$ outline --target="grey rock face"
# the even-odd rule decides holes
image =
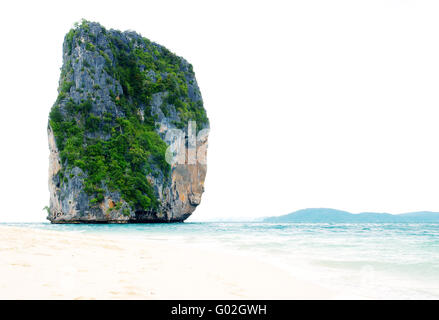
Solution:
[[[180,222],[189,217],[200,203],[207,169],[205,158],[208,141],[207,136],[209,125],[202,103],[202,98],[191,65],[182,58],[175,56],[174,60],[177,72],[185,75],[185,81],[179,84],[181,88],[187,88],[187,94],[176,103],[169,98],[173,93],[169,89],[156,86],[149,99],[136,104],[136,113],[142,123],[155,123],[155,131],[168,146],[172,145],[176,154],[180,155],[180,159],[171,163],[168,176],[153,160],[147,165],[151,168],[145,173],[144,178],[151,188],[158,205],[146,210],[141,208],[125,197],[121,190],[110,186],[104,179],[99,186],[102,198],[86,190],[87,179],[92,174],[75,162],[67,160],[60,146],[68,139],[59,128],[52,128],[54,122],[49,121],[48,132],[50,154],[49,159],[49,173],[50,211],[47,219],[54,223],[118,223],[141,222]],[[85,22],[66,36],[63,47],[63,65],[59,85],[59,96],[54,106],[62,119],[70,119],[72,123],[83,121],[72,114],[72,106],[79,106],[86,101],[90,101],[90,109],[85,117],[111,118],[113,122],[105,130],[101,122],[97,130],[84,131],[82,146],[87,146],[88,141],[108,141],[113,138],[115,125],[118,119],[126,119],[127,111],[118,102],[124,96],[131,104],[133,100],[127,92],[126,84],[112,72],[120,63],[116,55],[120,46],[136,52],[147,52],[157,64],[158,58],[169,53],[165,48],[157,44],[149,42],[133,31],[121,32],[114,30],[107,30],[97,23]],[[142,64],[139,59],[136,63],[143,77],[144,86],[153,86],[165,81],[172,76],[168,70],[155,70]],[[201,131],[193,144],[193,137],[188,132],[188,120],[198,120],[196,125]],[[180,141],[168,133],[173,130],[181,130]],[[188,156],[190,152],[194,155],[191,162]],[[204,116],[194,119],[195,114]]]

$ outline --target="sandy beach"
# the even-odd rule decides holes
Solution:
[[[332,293],[323,288],[293,277],[287,272],[276,267],[253,258],[183,245],[164,244],[150,240],[112,239],[108,236],[94,236],[74,233],[2,226],[0,232],[0,299],[327,299],[333,297]]]

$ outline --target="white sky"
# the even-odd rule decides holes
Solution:
[[[202,203],[193,216],[193,220],[227,217],[254,217],[285,214],[305,207],[330,207],[353,211],[384,211],[394,213],[418,210],[439,210],[439,40],[439,9],[437,1],[312,1],[127,1],[70,1],[59,1],[2,1],[0,5],[0,86],[1,90],[0,133],[2,156],[0,160],[0,221],[44,221],[45,213],[41,209],[48,204],[49,196],[47,184],[48,152],[46,129],[48,112],[56,98],[63,38],[75,21],[85,18],[115,29],[131,29],[181,55],[193,64],[211,122],[208,161],[208,171]]]

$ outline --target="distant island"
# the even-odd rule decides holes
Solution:
[[[327,208],[309,208],[296,211],[285,215],[265,218],[261,221],[271,223],[439,223],[439,212],[422,211],[399,214],[397,214],[366,212],[355,214],[345,211]]]

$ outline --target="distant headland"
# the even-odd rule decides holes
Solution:
[[[439,212],[422,211],[397,214],[366,212],[355,214],[345,211],[328,208],[308,208],[293,212],[289,214],[264,218],[262,221],[272,223],[353,223],[439,223]]]

